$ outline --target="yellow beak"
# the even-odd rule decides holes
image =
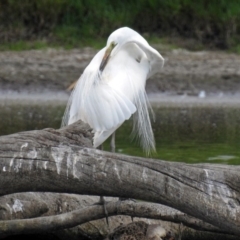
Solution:
[[[112,43],[106,50],[101,63],[99,69],[101,71],[103,71],[109,59],[111,53],[114,47],[114,46]]]

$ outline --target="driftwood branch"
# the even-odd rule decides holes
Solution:
[[[26,132],[0,137],[0,195],[4,195],[18,192],[35,191],[71,193],[132,198],[163,204],[172,207],[215,226],[227,232],[240,236],[240,199],[239,192],[240,188],[239,175],[240,167],[236,166],[201,164],[187,164],[133,157],[109,153],[91,148],[91,140],[92,136],[91,129],[86,125],[78,123],[61,130],[46,129],[39,131]]]
[[[82,195],[51,193],[28,192],[26,193],[19,193],[7,195],[0,198],[0,219],[9,221],[0,221],[0,236],[4,235],[23,234],[34,232],[35,233],[44,231],[52,231],[58,229],[63,229],[67,226],[75,226],[96,219],[101,219],[102,215],[102,206],[94,206],[97,210],[90,215],[89,214],[88,207],[93,207],[92,205],[98,201],[100,197]],[[109,216],[118,215],[123,215],[141,218],[154,219],[172,223],[183,224],[189,228],[207,232],[228,234],[229,233],[203,221],[190,216],[172,208],[163,205],[151,203],[141,202],[124,201],[122,202],[112,202],[113,206],[109,208],[109,203],[107,204]],[[116,199],[111,198],[107,198],[107,201],[116,201]],[[117,226],[111,224],[111,229]],[[87,219],[85,215],[90,216]],[[47,222],[51,222],[51,224],[46,224]],[[61,217],[61,221],[59,221],[60,215]],[[111,219],[109,223],[113,223]],[[31,218],[31,220],[24,220]]]
[[[26,219],[19,219],[3,221],[0,221],[0,236],[5,236],[17,234],[21,234],[38,233],[50,231],[54,231],[67,228],[74,227],[83,223],[94,220],[104,218],[105,214],[102,206],[98,205],[93,205],[81,209],[53,216],[49,216]],[[125,215],[144,218],[157,219],[179,223],[183,223],[185,226],[194,227],[198,224],[198,229],[205,231],[209,231],[219,233],[228,233],[220,229],[204,222],[200,220],[192,218],[176,210],[157,204],[152,204],[144,202],[122,201],[113,201],[106,204],[109,216],[120,215]]]

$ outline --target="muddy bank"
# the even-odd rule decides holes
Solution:
[[[198,95],[201,90],[207,93],[213,93],[226,92],[232,94],[240,92],[240,56],[235,54],[229,54],[222,52],[213,52],[207,51],[195,52],[191,52],[184,50],[167,50],[160,46],[156,46],[159,50],[165,59],[165,65],[161,72],[148,81],[147,86],[147,91],[156,93],[169,92],[181,95]],[[0,89],[4,92],[11,90],[19,92],[36,92],[40,93],[46,91],[64,91],[74,81],[78,79],[84,69],[97,51],[89,48],[84,49],[64,50],[49,49],[47,50],[36,50],[17,52],[0,52]]]

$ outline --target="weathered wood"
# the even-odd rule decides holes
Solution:
[[[48,129],[38,131],[26,132],[0,137],[0,195],[18,192],[35,191],[43,191],[72,193],[133,198],[167,205],[218,227],[226,231],[240,236],[240,214],[239,199],[240,181],[239,166],[233,166],[202,164],[188,164],[133,157],[105,152],[91,148],[91,130],[85,125],[75,124],[59,131]],[[79,140],[83,142],[83,147],[78,146]]]
[[[93,205],[81,209],[58,215],[51,216],[26,219],[19,219],[4,221],[0,221],[0,236],[6,236],[16,234],[22,234],[37,233],[60,230],[61,229],[73,227],[92,220],[104,218],[105,214],[102,206],[98,205]],[[131,215],[138,216],[156,219],[162,218],[166,220],[168,217],[160,212],[161,207],[159,210],[157,204],[153,205],[146,203],[141,202],[137,203],[126,201],[119,202],[115,201],[116,202],[108,202],[106,205],[108,212],[109,216],[118,215]]]
[[[69,194],[39,193],[29,192],[27,193],[20,193],[7,195],[0,198],[0,219],[5,221],[0,221],[0,236],[7,235],[19,234],[36,233],[44,231],[54,231],[59,229],[63,229],[76,226],[86,222],[105,217],[102,206],[93,204],[97,202],[99,197],[95,197]],[[143,202],[123,201],[119,202],[117,198],[113,199],[107,199],[108,202],[106,206],[108,211],[109,216],[120,215],[124,215],[142,218],[156,219],[169,222],[180,223],[191,228],[203,231],[218,233],[223,233],[227,234],[228,232],[213,226],[198,219],[194,218],[174,209],[158,204]]]

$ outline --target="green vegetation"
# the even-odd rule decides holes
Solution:
[[[151,37],[153,35],[158,38],[180,37],[184,39],[194,39],[199,42],[199,46],[204,45],[210,47],[226,49],[233,49],[239,52],[240,30],[240,0],[234,0],[158,0],[129,0],[126,4],[121,0],[41,0],[0,0],[0,37],[1,49],[16,49],[43,48],[49,46],[63,46],[67,48],[79,47],[89,45],[98,47],[102,45],[105,38],[115,29],[122,26],[129,26]]]

